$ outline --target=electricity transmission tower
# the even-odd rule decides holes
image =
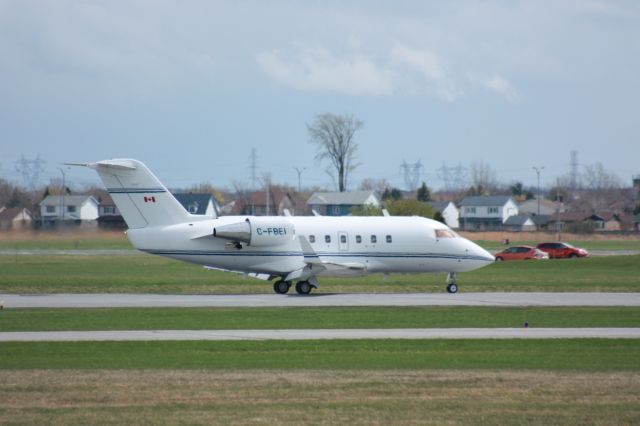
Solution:
[[[400,167],[400,171],[404,178],[405,188],[410,191],[413,191],[417,189],[423,167],[419,159],[416,163],[410,164],[405,161],[404,160]]]
[[[467,180],[467,169],[460,164],[450,167],[444,163],[437,171],[437,175],[440,180],[444,183],[444,187],[446,192],[454,192],[461,191],[464,187]]]

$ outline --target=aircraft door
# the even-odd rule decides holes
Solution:
[[[349,247],[348,238],[348,233],[346,232],[340,231],[342,232],[338,232],[338,236],[339,248],[340,251],[348,251]]]

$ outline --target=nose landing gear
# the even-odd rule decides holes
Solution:
[[[457,293],[458,289],[457,280],[457,275],[455,272],[451,272],[449,273],[448,273],[446,282],[447,284],[447,292],[452,294]]]

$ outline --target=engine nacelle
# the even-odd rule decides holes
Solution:
[[[274,246],[284,244],[295,239],[295,228],[292,222],[285,218],[277,217],[253,217],[244,219],[246,221],[221,226],[214,228],[213,233],[214,237],[220,238],[240,243],[245,243],[250,246],[255,247]]]

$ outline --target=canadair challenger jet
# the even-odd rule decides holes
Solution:
[[[209,268],[242,273],[265,279],[275,279],[273,286],[275,293],[286,294],[295,281],[298,294],[307,294],[318,285],[318,276],[359,276],[375,273],[404,273],[447,272],[447,292],[457,293],[456,273],[477,269],[493,262],[494,257],[478,245],[458,235],[442,223],[421,217],[354,217],[236,216],[214,217],[190,214],[142,162],[131,159],[115,159],[86,164],[77,164],[96,170],[121,213],[129,229],[127,235],[132,244],[141,251],[203,265]]]

